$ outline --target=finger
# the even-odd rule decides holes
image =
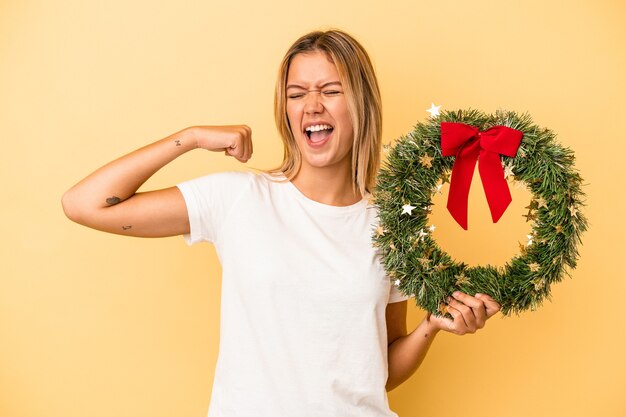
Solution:
[[[499,303],[498,303],[490,297],[486,295],[484,294],[477,294],[476,297],[479,298],[484,301],[485,305],[485,321],[500,311],[501,307]],[[489,297],[489,299],[485,298]]]
[[[483,306],[483,301],[477,298],[473,297],[468,294],[459,291],[455,291],[452,295],[455,299],[472,308],[479,308]]]
[[[450,297],[448,299],[448,304],[452,307],[460,312],[462,316],[466,327],[465,331],[473,333],[477,328],[476,318],[472,309],[468,306]]]
[[[245,138],[241,138],[239,145],[241,150],[240,156],[237,158],[240,162],[245,163],[247,160],[247,146]]]
[[[451,328],[450,326],[450,331],[456,334],[462,335],[467,332],[468,327],[463,315],[459,310],[452,306],[448,304],[447,309],[448,313],[453,317],[453,323]]]
[[[253,143],[251,139],[251,132],[248,138],[247,145],[248,143],[248,158],[252,158],[251,157],[253,153]]]
[[[250,139],[250,138],[249,134],[245,141],[246,145],[246,152],[245,157],[246,155],[246,161],[250,159],[252,155],[252,143]]]
[[[489,295],[483,294],[477,294],[476,297],[479,298],[484,302],[486,310],[487,318],[488,318],[494,315],[501,310],[501,305],[491,297]]]
[[[230,146],[226,148],[226,153],[228,156],[237,157],[237,152],[238,152],[236,144],[231,144]]]
[[[245,126],[244,133],[242,136],[242,143],[244,147],[244,152],[243,157],[245,162],[250,159],[251,155],[251,139],[250,141],[251,133],[251,129],[247,126]]]
[[[241,140],[236,140],[233,144],[229,149],[229,151],[230,155],[234,157],[238,160],[243,162],[243,157],[244,149],[243,144]]]
[[[457,291],[452,294],[452,296],[459,300],[464,304],[471,307],[474,317],[473,321],[478,329],[483,328],[488,317],[487,314],[486,307],[483,300],[478,297],[473,297],[468,294],[463,293],[459,291]]]

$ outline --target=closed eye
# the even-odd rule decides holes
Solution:
[[[338,90],[322,90],[324,91],[319,91],[320,95],[321,95],[325,97],[335,97],[340,95],[344,93]],[[288,95],[287,98],[289,99],[296,100],[304,98],[308,93],[306,92],[296,92],[298,93],[293,93]],[[314,92],[316,91],[312,91],[310,92]]]

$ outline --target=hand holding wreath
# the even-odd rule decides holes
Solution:
[[[459,335],[463,335],[468,333],[473,334],[476,330],[481,329],[485,326],[486,321],[500,310],[500,305],[492,298],[485,294],[477,294],[474,296],[457,291],[447,298],[446,312],[454,318],[452,319],[442,316],[438,316],[428,313],[425,319],[431,328],[437,330],[442,330]]]

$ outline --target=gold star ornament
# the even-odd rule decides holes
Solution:
[[[504,166],[504,177],[505,179],[510,178],[508,177],[514,178],[514,174],[513,172],[512,165],[508,164]]]
[[[546,284],[545,278],[541,277],[533,280],[532,281],[535,290],[537,291],[542,289]]]
[[[427,154],[420,157],[419,160],[422,166],[429,168],[433,167],[432,166],[433,157]]]
[[[526,222],[532,221],[537,219],[537,215],[530,210],[529,211],[526,215],[521,216],[526,218]]]
[[[547,204],[545,200],[541,197],[536,200],[537,202],[537,208],[539,209],[543,207],[547,207]]]
[[[456,285],[458,286],[469,283],[469,278],[464,274],[466,273],[462,272],[461,273],[455,276],[456,280]]]
[[[525,245],[520,242],[518,242],[520,251],[522,255],[525,255],[527,253],[527,249],[526,245]]]
[[[448,309],[446,304],[444,303],[440,303],[438,309],[439,312],[442,316],[448,313]]]
[[[428,267],[429,263],[430,263],[430,259],[426,258],[418,258],[418,260],[421,264],[424,267]]]

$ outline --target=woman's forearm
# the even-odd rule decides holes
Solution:
[[[418,326],[414,331],[407,335],[397,338],[388,348],[388,366],[389,374],[385,390],[390,391],[398,386],[406,380],[417,370],[424,359],[430,346],[439,330],[434,327],[427,316]]]

